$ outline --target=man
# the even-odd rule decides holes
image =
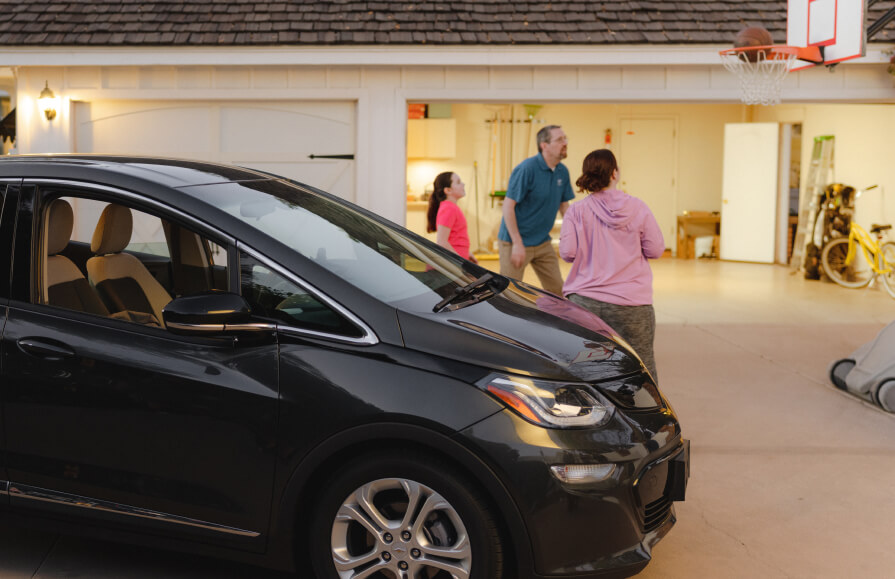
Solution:
[[[561,162],[567,155],[567,137],[559,125],[547,125],[537,133],[539,154],[525,160],[515,167],[511,174],[503,207],[503,218],[498,236],[499,244],[500,274],[522,280],[526,266],[530,263],[537,274],[543,288],[561,296],[563,283],[557,256],[552,246],[550,235],[558,211],[563,215],[574,197],[568,169]]]

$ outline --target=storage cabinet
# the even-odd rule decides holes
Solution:
[[[409,159],[453,159],[456,155],[456,123],[455,119],[446,118],[408,119],[407,155]]]

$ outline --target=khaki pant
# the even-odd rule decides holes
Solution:
[[[562,292],[563,281],[559,266],[558,258],[550,240],[538,246],[526,247],[525,259],[521,267],[517,268],[511,263],[512,246],[511,242],[499,241],[499,249],[500,271],[501,275],[522,280],[526,266],[531,264],[539,279],[543,289],[561,296]]]

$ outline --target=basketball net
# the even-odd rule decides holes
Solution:
[[[742,103],[750,105],[775,105],[780,103],[780,95],[783,81],[792,67],[797,57],[797,50],[788,50],[795,47],[781,46],[765,46],[728,49],[720,52],[724,67],[737,76],[740,82]]]

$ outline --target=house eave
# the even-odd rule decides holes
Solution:
[[[5,47],[1,65],[10,67],[27,66],[308,66],[544,66],[716,65],[720,63],[718,52],[730,46],[721,44],[653,45],[593,45],[419,46],[297,46],[205,47],[110,46],[93,47],[77,46],[24,47]],[[868,48],[866,56],[852,62],[861,63],[887,62],[893,48],[892,44],[876,44]]]

